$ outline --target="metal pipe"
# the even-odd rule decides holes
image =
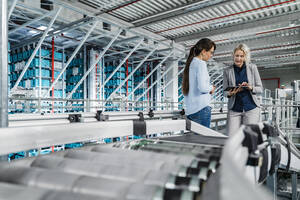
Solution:
[[[0,53],[0,74],[1,78],[0,83],[0,127],[7,127],[8,125],[8,61],[8,53],[7,49],[8,41],[8,36],[7,31],[8,33],[7,18],[7,0],[4,0],[0,1]]]
[[[18,0],[14,0],[10,8],[8,13],[7,20],[9,20],[12,13],[15,7]]]
[[[42,96],[45,97],[46,97],[54,86],[55,86],[61,76],[62,76],[66,69],[69,65],[80,49],[91,33],[95,28],[97,26],[98,22],[97,20],[96,23],[95,21],[92,27],[89,31],[84,38],[77,47],[71,56],[68,60],[66,64],[63,68],[58,76],[55,80],[51,85],[47,92]]]
[[[11,93],[15,93],[14,92],[18,86],[23,77],[25,73],[32,61],[41,45],[46,37],[52,26],[59,14],[62,9],[62,7],[59,7],[56,12],[55,16],[52,19],[49,25],[43,34],[38,43],[36,47],[26,64],[13,88],[11,89]]]
[[[73,93],[76,91],[79,86],[85,79],[88,75],[94,68],[96,64],[100,61],[106,52],[110,47],[113,43],[119,36],[122,31],[122,29],[118,29],[120,30],[118,32],[110,42],[101,53],[99,56],[91,66],[88,70],[83,76],[81,79],[76,85],[71,92],[67,97],[67,99],[70,99],[71,98]]]

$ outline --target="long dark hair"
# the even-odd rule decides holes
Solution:
[[[203,50],[209,51],[213,46],[215,51],[216,47],[215,43],[211,40],[207,38],[204,38],[200,40],[190,49],[190,52],[186,62],[186,65],[184,70],[182,86],[182,90],[184,95],[188,95],[189,89],[189,73],[190,63],[192,62],[193,58],[199,55],[202,51]]]

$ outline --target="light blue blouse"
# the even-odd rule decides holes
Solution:
[[[210,78],[207,70],[207,66],[206,62],[196,57],[195,56],[190,64],[189,75],[189,92],[187,96],[184,96],[185,110],[186,115],[189,115],[195,113],[199,111],[205,107],[210,105],[211,95],[208,93],[212,90],[212,86],[210,83]]]

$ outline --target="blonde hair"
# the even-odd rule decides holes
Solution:
[[[251,54],[250,56],[250,51],[249,47],[245,44],[242,43],[242,44],[237,45],[234,50],[233,52],[233,56],[237,50],[239,50],[243,51],[245,55],[245,61],[247,66],[250,62]]]

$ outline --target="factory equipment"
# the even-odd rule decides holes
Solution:
[[[271,199],[268,193],[255,183],[264,181],[273,170],[279,168],[297,171],[300,165],[299,152],[274,128],[265,124],[261,124],[257,126],[242,127],[237,135],[229,139],[222,134],[185,119],[179,114],[169,114],[173,119],[154,119],[159,113],[153,113],[147,116],[142,114],[130,116],[132,120],[124,120],[125,116],[119,116],[119,121],[106,121],[110,118],[101,113],[94,117],[96,122],[82,122],[79,116],[71,116],[74,118],[72,123],[26,127],[2,128],[0,136],[0,154],[3,155],[14,152],[76,142],[97,141],[101,138],[106,138],[138,136],[140,140],[129,140],[125,139],[120,142],[108,144],[91,143],[79,149],[56,152],[48,155],[28,158],[8,163],[0,163],[0,197],[7,199],[18,199],[22,196],[31,199],[152,199],[220,199],[224,200],[235,199]],[[273,149],[281,149],[279,155],[277,150],[273,153]],[[159,135],[159,138],[152,138]],[[268,162],[273,164],[264,164]]]

